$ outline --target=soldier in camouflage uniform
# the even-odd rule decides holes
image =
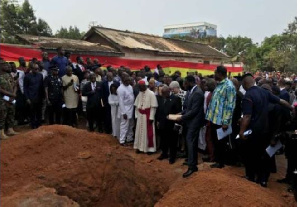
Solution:
[[[5,127],[6,125],[8,129],[7,132],[8,135],[14,135],[19,134],[13,130],[14,122],[15,109],[14,102],[16,95],[16,83],[10,73],[10,68],[9,64],[3,61],[3,60],[1,61],[0,62],[0,128],[1,132],[0,137],[2,139],[7,139],[8,137],[5,133]],[[5,96],[9,99],[7,100],[3,100],[4,96]]]

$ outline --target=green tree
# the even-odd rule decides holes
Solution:
[[[55,37],[61,38],[76,39],[81,39],[83,37],[84,33],[85,32],[80,32],[79,28],[78,28],[75,26],[71,26],[68,28],[62,27],[56,32]]]
[[[278,35],[274,35],[263,40],[260,50],[261,51],[260,56],[262,62],[261,67],[266,70],[271,70],[275,69],[284,72],[296,72],[297,68],[297,18],[295,18],[293,22],[289,24],[287,29],[285,29],[283,33]]]
[[[45,20],[41,19],[37,19],[34,13],[34,11],[28,0],[25,0],[21,7],[16,0],[3,0],[1,3],[1,42],[14,43],[19,43],[15,37],[16,34],[26,34],[35,35],[48,36],[52,36],[52,32],[51,29]]]
[[[21,31],[23,31],[24,34],[35,34],[37,30],[36,29],[36,24],[37,26],[36,19],[32,6],[30,5],[28,0],[25,0],[22,5],[21,9],[18,13],[18,20]]]
[[[17,2],[13,0],[2,0],[0,5],[1,17],[0,15],[1,21],[0,20],[1,34],[1,42],[8,42],[12,43],[16,42],[14,35],[22,32],[19,26],[18,15],[19,10],[21,9]]]
[[[229,36],[228,38],[227,36],[225,43],[226,41],[224,48],[224,52],[226,52],[229,56],[234,57],[242,55],[247,49],[253,46],[252,40],[251,38],[238,36],[237,37]]]
[[[39,17],[37,24],[37,29],[36,27],[38,35],[43,36],[50,36],[48,37],[52,36],[52,30],[45,20],[44,20],[40,18]]]

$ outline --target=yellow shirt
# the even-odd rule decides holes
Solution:
[[[77,108],[78,104],[79,96],[78,92],[75,91],[74,85],[71,86],[70,86],[65,90],[64,91],[64,99],[66,107],[66,108],[71,109]],[[64,75],[62,78],[63,86],[65,86],[69,84],[72,79],[73,79],[74,83],[78,88],[79,91],[79,80],[77,76],[75,75],[70,76]]]

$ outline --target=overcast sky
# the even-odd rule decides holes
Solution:
[[[297,14],[297,0],[85,0],[81,1],[77,0],[53,0],[49,1],[41,0],[28,0],[31,4],[36,12],[36,16],[42,18],[48,22],[54,33],[62,26],[67,27],[71,25],[77,25],[80,30],[87,31],[91,21],[95,21],[103,26],[122,30],[126,30],[152,34],[163,35],[163,26],[173,24],[200,22],[205,21],[217,25],[217,30],[218,36],[226,37],[229,35],[238,36],[236,35],[246,36],[252,38],[254,42],[261,42],[266,36],[281,33],[293,19]],[[18,0],[21,4],[23,0]]]

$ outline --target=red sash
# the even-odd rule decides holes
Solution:
[[[153,140],[153,128],[152,124],[150,120],[150,112],[151,108],[146,108],[148,109],[139,109],[139,111],[141,114],[145,114],[146,116],[147,123],[147,127],[148,143],[148,147],[154,147]]]

